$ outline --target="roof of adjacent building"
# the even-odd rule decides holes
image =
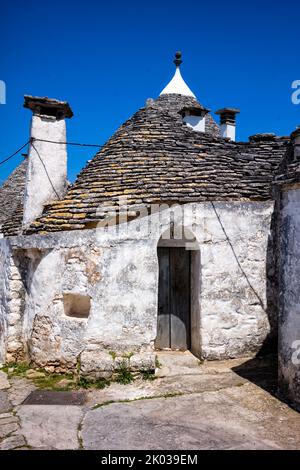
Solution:
[[[277,170],[274,182],[277,187],[281,187],[289,185],[300,184],[300,157],[295,155],[295,138],[300,136],[300,125],[291,135],[291,140],[289,144],[286,152]],[[299,150],[297,153],[299,154]]]
[[[209,113],[206,117],[206,133],[196,132],[185,124],[180,113],[183,108],[199,106],[198,102],[192,97],[175,94],[165,94],[154,100],[148,100],[147,106],[141,109],[125,122],[81,172],[63,200],[57,201],[45,207],[44,213],[33,223],[27,233],[31,233],[90,228],[101,218],[103,205],[117,206],[120,197],[126,197],[128,206],[145,205],[161,202],[170,203],[183,203],[213,200],[231,201],[238,200],[267,200],[271,198],[271,185],[274,173],[286,149],[288,138],[279,138],[272,134],[262,134],[254,136],[246,143],[236,143],[220,137],[219,129]]]
[[[3,232],[6,236],[19,234],[21,232],[23,213],[23,203],[27,166],[27,160],[25,159],[17,167],[3,184],[0,188],[0,233]]]

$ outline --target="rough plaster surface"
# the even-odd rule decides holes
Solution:
[[[35,363],[43,366],[52,365],[63,369],[74,368],[79,360],[83,371],[88,374],[111,369],[112,361],[109,351],[114,351],[120,356],[129,353],[135,353],[130,360],[134,368],[143,368],[143,364],[154,364],[153,344],[156,336],[157,315],[158,276],[157,245],[162,234],[168,230],[170,225],[170,209],[160,213],[116,227],[11,238],[10,243],[20,268],[14,272],[24,281],[19,286],[19,292],[26,297],[16,324],[22,329],[23,349]],[[183,224],[195,237],[200,250],[200,261],[193,275],[193,283],[198,285],[197,294],[193,300],[193,308],[198,316],[198,331],[194,334],[199,343],[195,353],[204,358],[217,359],[240,356],[259,350],[270,331],[271,314],[267,312],[269,299],[266,278],[267,253],[270,242],[270,225],[273,203],[216,203],[216,207],[241,265],[248,279],[242,274],[210,203],[186,205],[184,209],[184,221],[181,213],[174,212],[175,227],[179,227]],[[92,300],[89,318],[73,318],[65,315],[63,298],[65,294],[86,295]],[[1,279],[8,275],[7,261],[1,267]],[[10,310],[2,306],[2,320],[11,315]],[[5,296],[12,292],[12,286],[4,285]],[[11,351],[13,342],[6,336],[6,342]]]
[[[0,362],[10,361],[24,358],[25,350],[23,338],[23,330],[25,290],[23,280],[21,275],[19,261],[17,257],[13,255],[9,242],[4,239],[0,240]]]
[[[279,382],[282,393],[300,407],[300,286],[299,282],[300,274],[300,190],[296,189],[283,192],[282,199],[280,254],[280,305],[279,328]]]

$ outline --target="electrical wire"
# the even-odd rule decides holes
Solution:
[[[35,141],[39,141],[44,142],[56,144],[67,145],[79,146],[86,147],[93,147],[102,148],[103,146],[104,145],[94,144],[79,143],[69,142],[61,142],[48,140],[44,139],[32,138],[31,140]]]
[[[8,157],[1,161],[0,160],[0,165],[4,164],[15,156],[21,151],[29,144],[34,142],[35,141],[51,143],[55,144],[66,145],[78,146],[85,147],[91,147],[102,148],[103,146],[104,145],[94,144],[85,143],[69,142],[62,142],[54,141],[43,139],[32,138],[28,141],[21,147]]]
[[[218,221],[225,236],[227,242],[230,247],[238,266],[248,285],[258,300],[259,303],[261,307],[264,311],[266,311],[263,300],[261,298],[253,286],[250,281],[239,260],[238,255],[237,255],[234,247],[227,233],[220,216],[215,206],[214,202],[210,200],[211,201],[209,201],[213,209]]]
[[[34,144],[35,141],[64,145],[69,145],[87,147],[95,147],[102,148],[102,145],[94,144],[79,143],[69,142],[62,142],[54,141],[43,139],[32,138],[11,155],[2,161],[1,160],[0,165],[4,164],[16,155],[22,150],[30,143],[37,155],[45,171],[46,175],[53,190],[58,199],[61,199],[53,184],[47,170],[46,166]],[[228,235],[213,201],[209,200],[219,223],[233,254],[239,268],[242,274],[246,280],[250,288],[253,292],[258,300],[263,310],[265,310],[264,303],[252,285],[240,262],[236,253],[233,245]]]

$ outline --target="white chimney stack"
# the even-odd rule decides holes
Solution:
[[[199,132],[205,132],[205,128],[206,114],[210,111],[200,105],[198,106],[194,106],[183,108],[180,112],[183,118],[183,122],[189,127],[193,129],[194,131]]]
[[[33,113],[31,124],[31,138],[28,157],[28,165],[24,201],[24,205],[23,224],[24,228],[28,227],[36,218],[42,214],[45,203],[46,204],[63,197],[67,188],[67,159],[66,136],[66,125],[65,118],[70,118],[74,115],[68,103],[52,99],[35,97],[29,96],[25,96],[24,107],[30,109]]]
[[[220,115],[220,125],[221,135],[222,137],[231,139],[233,141],[237,140],[236,139],[236,116],[240,111],[239,109],[233,108],[224,108],[219,110],[214,114]]]

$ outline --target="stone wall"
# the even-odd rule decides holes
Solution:
[[[300,188],[299,186],[282,192],[280,230],[280,282],[279,286],[280,294],[279,335],[279,388],[283,396],[300,406],[300,284],[299,282],[300,276]]]
[[[38,365],[63,369],[73,368],[79,365],[86,375],[105,373],[115,367],[117,361],[125,355],[131,356],[130,363],[133,368],[154,367],[154,342],[156,335],[157,315],[158,277],[157,244],[161,236],[170,226],[171,212],[176,228],[183,224],[195,236],[200,249],[200,262],[193,283],[198,283],[198,297],[194,299],[199,315],[201,357],[208,359],[220,359],[252,354],[261,348],[269,334],[271,313],[268,308],[266,273],[268,246],[270,242],[270,225],[273,208],[272,202],[257,203],[253,202],[233,203],[214,203],[217,212],[230,239],[229,245],[211,203],[191,204],[184,206],[184,221],[181,212],[168,210],[115,227],[10,238],[14,251],[26,258],[26,283],[26,303],[23,320],[23,337],[32,360]],[[77,317],[78,309],[72,309],[72,302],[90,306],[89,316]]]
[[[9,251],[7,242],[3,238],[0,242],[0,363],[4,362],[6,355],[6,343],[7,329],[8,301],[7,297],[8,287],[7,264],[9,257],[8,255]]]

